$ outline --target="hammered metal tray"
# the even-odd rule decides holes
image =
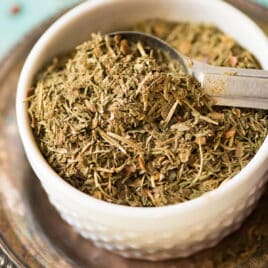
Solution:
[[[255,211],[247,220],[237,232],[223,240],[218,246],[199,253],[189,258],[154,263],[143,261],[125,259],[93,246],[91,242],[84,239],[80,236],[67,224],[63,221],[48,201],[46,194],[42,189],[38,180],[33,173],[24,155],[16,124],[15,111],[15,97],[17,80],[24,61],[29,51],[37,39],[52,22],[52,20],[41,26],[29,35],[19,44],[10,53],[0,65],[0,193],[0,267],[58,267],[62,268],[69,267],[128,268],[149,268],[202,267],[206,268],[219,267],[268,267],[268,190],[264,195]]]

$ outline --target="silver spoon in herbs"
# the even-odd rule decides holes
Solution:
[[[264,70],[234,68],[213,66],[190,58],[177,51],[162,40],[152,35],[134,31],[119,31],[107,34],[112,37],[115,36],[120,36],[125,39],[143,43],[144,44],[156,49],[160,49],[168,55],[172,61],[177,61],[182,68],[183,72],[196,78],[200,83],[205,93],[211,96],[215,101],[214,105],[264,109],[268,109],[268,71]]]

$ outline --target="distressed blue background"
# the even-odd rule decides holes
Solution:
[[[251,1],[256,2],[265,6],[268,7],[268,0],[253,0]]]
[[[47,18],[65,8],[80,2],[82,0],[0,0],[0,60],[4,55],[17,41],[34,27],[40,23]],[[14,5],[17,5],[21,7],[21,10],[18,14],[12,15],[11,10]],[[268,7],[268,0],[251,0],[262,4]]]
[[[34,27],[49,17],[63,9],[81,1],[77,0],[0,0],[0,58],[2,58],[7,51],[22,37]],[[21,11],[16,14],[12,14],[11,10],[14,5],[21,6]]]

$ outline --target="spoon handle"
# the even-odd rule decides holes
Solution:
[[[262,70],[244,69],[217,67],[212,66],[198,62],[194,62],[192,70],[192,74],[200,81],[205,91],[216,99],[216,105],[232,106],[263,109],[268,109],[268,71]]]

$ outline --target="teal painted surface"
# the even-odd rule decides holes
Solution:
[[[0,0],[0,59],[5,55],[10,48],[14,45],[28,32],[33,28],[46,19],[52,16],[61,10],[65,8],[80,2],[79,0]],[[16,14],[12,14],[11,10],[14,5],[18,5],[21,9],[20,12]]]
[[[268,0],[250,0],[252,1],[262,5],[268,8]]]
[[[0,59],[5,55],[10,48],[14,45],[28,32],[33,28],[46,19],[50,17],[65,8],[75,4],[81,2],[81,0],[0,0]],[[11,13],[11,10],[14,5],[17,5],[21,7],[21,11],[15,15]],[[258,3],[268,7],[268,0],[250,0]]]

